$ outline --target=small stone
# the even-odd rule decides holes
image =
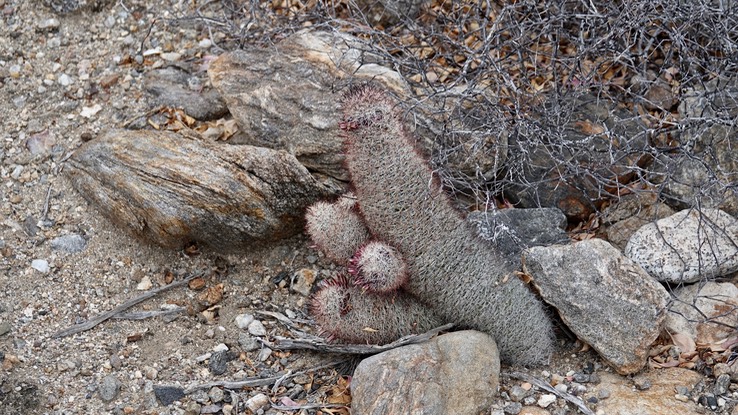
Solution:
[[[257,359],[262,362],[266,361],[271,355],[272,351],[269,347],[265,347],[260,350],[258,357],[257,358]]]
[[[220,343],[213,348],[213,352],[218,352],[227,351],[229,350],[228,346],[223,343]]]
[[[206,405],[201,408],[200,413],[201,414],[215,414],[221,411],[221,406],[219,405]]]
[[[580,383],[588,383],[590,379],[590,375],[589,374],[579,373],[575,373],[573,377],[573,381]]]
[[[196,402],[188,402],[184,408],[184,415],[199,415],[201,410],[201,405]]]
[[[522,404],[518,402],[514,402],[505,406],[503,410],[504,414],[511,415],[516,415],[520,413],[522,409]]]
[[[638,376],[633,379],[634,387],[635,385],[637,389],[641,390],[645,390],[650,389],[652,385],[650,380],[642,376]]]
[[[2,336],[8,333],[12,330],[12,327],[10,323],[5,321],[1,322],[0,323],[0,336]]]
[[[226,372],[227,364],[230,359],[227,351],[222,351],[213,353],[212,354],[209,361],[209,369],[212,374],[217,375],[221,375]]]
[[[156,379],[158,375],[158,370],[152,367],[148,366],[144,367],[144,374],[147,379],[152,380]]]
[[[265,395],[260,393],[248,399],[245,404],[248,409],[255,414],[256,412],[270,404],[270,399]]]
[[[50,267],[48,261],[41,259],[36,259],[32,261],[31,266],[34,269],[42,273],[48,273],[50,269]]]
[[[254,316],[250,314],[240,314],[235,317],[235,318],[236,325],[241,329],[247,329],[250,324],[254,321]]]
[[[725,373],[718,376],[715,383],[714,389],[713,391],[715,395],[723,395],[729,391],[729,387],[731,382],[730,374]]]
[[[68,234],[55,238],[51,240],[50,245],[52,249],[69,253],[77,253],[82,251],[86,248],[87,242],[85,238],[80,235],[76,234]]]
[[[140,291],[145,291],[151,289],[153,285],[152,282],[148,276],[144,276],[138,284],[137,283],[136,289]]]
[[[292,286],[292,290],[304,296],[309,296],[313,285],[316,279],[316,271],[312,269],[303,268],[296,272],[295,277],[295,281]]]
[[[553,388],[556,390],[563,393],[567,393],[568,392],[568,388],[566,384],[560,383]]]
[[[260,346],[256,338],[245,333],[241,333],[238,340],[239,344],[244,351],[248,352],[252,351],[257,350]]]
[[[546,408],[556,401],[556,395],[550,394],[543,394],[537,401],[537,405],[543,408]]]
[[[717,409],[718,406],[716,397],[713,395],[709,394],[707,395],[703,395],[698,399],[698,403],[703,406],[713,410]]]
[[[207,39],[203,39],[198,42],[198,47],[203,49],[207,49],[211,47],[212,46],[212,42],[211,40],[206,38]]]
[[[9,74],[11,78],[17,79],[20,78],[21,74],[21,66],[19,65],[11,65],[8,70],[8,74]]]
[[[689,401],[689,397],[685,395],[681,394],[677,394],[673,397],[677,400],[681,402],[687,402]]]
[[[160,56],[163,60],[173,62],[173,61],[177,61],[181,58],[181,54],[179,53],[170,52],[168,53],[164,53],[160,54]]]
[[[102,381],[99,387],[98,391],[101,399],[105,402],[109,402],[115,399],[119,391],[120,387],[120,383],[117,378],[113,375],[107,375]]]
[[[164,406],[168,406],[174,402],[181,400],[186,396],[184,392],[183,388],[175,386],[162,386],[154,385],[153,388],[156,399]]]
[[[54,18],[49,18],[51,19],[46,19],[39,23],[38,28],[41,30],[54,30],[58,29],[60,25],[60,21],[58,19]]]
[[[602,400],[602,399],[606,399],[610,397],[611,392],[607,389],[600,389],[598,392],[597,397]]]
[[[102,110],[102,106],[99,104],[95,104],[94,106],[90,107],[83,106],[81,112],[80,110],[80,115],[84,118],[90,118],[92,117]]]
[[[216,404],[222,402],[224,398],[225,395],[223,390],[222,389],[217,387],[212,387],[208,393],[208,396],[212,402]]]
[[[66,87],[72,84],[73,82],[72,78],[66,74],[62,73],[58,78],[57,80],[60,85]]]
[[[679,386],[675,387],[675,392],[676,390],[677,394],[685,395],[685,396],[689,395],[689,388],[685,386]]]
[[[248,332],[253,335],[255,336],[259,336],[261,337],[266,336],[267,333],[265,328],[262,322],[258,320],[255,320],[249,324],[248,327]]]
[[[508,393],[510,397],[514,402],[518,402],[522,400],[526,395],[527,391],[520,386],[516,385],[514,385],[508,392]]]

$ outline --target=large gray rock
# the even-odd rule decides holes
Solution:
[[[716,209],[704,209],[700,211],[691,209],[682,211],[668,217],[646,225],[641,228],[632,235],[625,249],[625,254],[659,281],[673,283],[685,283],[694,282],[704,278],[712,278],[738,271],[738,221],[727,213]]]
[[[248,47],[243,50],[224,54],[211,64],[208,71],[212,84],[224,98],[230,111],[242,130],[240,139],[247,144],[288,151],[320,179],[337,187],[347,182],[348,176],[343,166],[342,139],[338,133],[338,123],[341,119],[340,103],[347,85],[369,81],[380,84],[398,97],[407,111],[406,128],[418,132],[418,145],[425,154],[435,156],[437,163],[466,176],[492,178],[504,163],[507,153],[507,125],[498,123],[493,127],[476,125],[484,114],[471,114],[473,103],[460,102],[461,90],[438,97],[417,99],[401,74],[381,65],[383,57],[371,53],[371,48],[358,39],[344,34],[312,31],[300,31],[268,49]]]
[[[476,225],[481,238],[492,243],[498,251],[509,257],[515,257],[518,261],[521,251],[533,246],[543,246],[568,243],[570,239],[564,230],[567,224],[566,216],[557,208],[532,208],[530,209],[506,209],[484,212],[472,212],[467,216],[467,220]]]
[[[707,282],[703,284],[695,284],[679,287],[674,290],[674,299],[666,319],[665,328],[671,334],[681,333],[689,336],[698,344],[712,344],[723,340],[735,332],[734,328],[738,323],[738,288],[732,283]]]
[[[612,366],[621,374],[631,374],[640,371],[645,365],[650,346],[658,336],[665,318],[669,294],[664,288],[636,264],[622,255],[618,249],[601,239],[591,239],[564,246],[534,247],[524,252],[524,263],[543,299],[557,309],[564,323],[582,340],[590,345]]]
[[[370,357],[362,361],[357,368],[352,379],[352,414],[359,415],[411,414],[420,415],[443,414],[476,415],[488,409],[493,402],[499,385],[500,364],[496,344],[489,335],[474,331],[462,331],[442,335],[422,344],[405,346]]]
[[[682,95],[682,101],[679,107],[679,113],[684,125],[678,137],[680,144],[680,152],[663,156],[659,159],[655,169],[654,180],[663,182],[664,195],[678,208],[689,208],[699,206],[705,208],[719,208],[732,215],[738,215],[738,188],[734,185],[738,180],[738,157],[736,157],[736,140],[738,140],[738,129],[733,122],[738,114],[738,82],[722,77],[718,77],[702,85],[686,90]]]
[[[296,234],[303,229],[304,207],[330,195],[291,154],[287,152],[249,146],[218,145],[200,139],[163,131],[133,131],[117,130],[80,146],[66,164],[66,172],[74,188],[108,218],[133,235],[165,247],[182,248],[193,241],[224,252],[232,252],[254,247]]]

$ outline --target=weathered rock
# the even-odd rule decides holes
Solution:
[[[632,235],[625,249],[625,254],[641,266],[659,281],[673,283],[690,283],[705,278],[712,278],[738,271],[738,221],[725,212],[715,209],[702,209],[701,211],[693,210],[685,210],[668,217],[646,225]]]
[[[599,401],[598,409],[609,415],[650,415],[681,414],[685,415],[698,413],[697,406],[692,400],[680,401],[675,398],[675,391],[677,387],[685,387],[690,390],[703,378],[697,372],[680,368],[669,368],[650,371],[643,374],[651,383],[651,387],[642,391],[633,387],[629,379],[610,373],[600,371],[601,383],[593,387],[592,394],[596,396],[599,390],[607,390],[610,394],[609,398]]]
[[[164,386],[154,385],[153,390],[156,398],[163,406],[167,406],[171,404],[176,401],[181,400],[186,396],[184,392],[183,388],[176,386]]]
[[[658,336],[665,318],[669,294],[664,288],[636,264],[607,242],[599,239],[592,239],[565,246],[533,247],[524,252],[524,263],[543,299],[557,309],[562,319],[579,338],[589,344],[612,366],[621,374],[631,374],[640,371],[645,365],[650,346]]]
[[[531,209],[507,209],[485,212],[472,212],[467,216],[467,220],[476,225],[481,238],[491,242],[503,255],[518,257],[523,250],[533,246],[544,246],[556,244],[563,244],[569,242],[569,238],[564,230],[567,223],[566,216],[557,208],[533,208]]]
[[[664,156],[659,159],[654,170],[654,181],[664,181],[664,193],[674,205],[680,208],[689,208],[699,206],[703,208],[719,208],[732,215],[738,215],[738,190],[734,185],[738,180],[738,157],[735,157],[735,144],[738,137],[738,128],[732,122],[738,114],[738,105],[735,100],[738,90],[738,82],[720,76],[702,85],[682,92],[679,112],[681,119],[686,120],[686,128],[680,130],[680,152]]]
[[[109,402],[115,399],[118,394],[121,385],[120,382],[115,375],[109,375],[103,378],[99,386],[98,391],[101,399],[105,402]]]
[[[734,328],[738,320],[738,288],[732,283],[707,282],[703,284],[694,284],[675,288],[673,292],[675,299],[670,308],[665,323],[665,330],[672,334],[681,333],[688,335],[698,344],[713,344],[726,338],[735,332]]]
[[[165,247],[181,248],[194,241],[221,251],[231,252],[279,240],[302,231],[304,208],[329,194],[293,156],[285,152],[249,146],[218,145],[168,132],[146,131],[111,131],[103,137],[83,144],[68,161],[65,170],[75,188],[107,217],[132,234]]]
[[[86,247],[87,241],[84,237],[78,234],[68,234],[55,238],[51,240],[50,245],[52,249],[61,251],[69,253],[75,253],[83,251]]]
[[[339,110],[342,91],[335,89],[338,82],[370,81],[381,84],[399,97],[408,107],[407,130],[422,132],[419,146],[427,155],[443,153],[436,162],[468,176],[492,178],[505,161],[507,154],[507,126],[502,123],[481,127],[473,124],[483,117],[468,113],[474,111],[474,103],[451,102],[451,98],[415,99],[407,83],[399,73],[381,65],[382,57],[371,53],[357,38],[334,32],[301,31],[285,39],[271,49],[248,47],[241,51],[224,54],[211,64],[208,71],[212,83],[224,98],[231,113],[243,132],[238,138],[247,144],[288,151],[320,179],[339,188],[349,179],[343,167],[342,138],[336,133],[341,114]]]
[[[655,193],[647,192],[649,193],[638,193],[624,196],[618,201],[606,209],[604,213],[603,222],[607,225],[606,230],[606,234],[609,241],[615,246],[622,250],[624,250],[630,237],[639,229],[650,222],[670,216],[675,213],[672,209],[665,204],[658,201]]]
[[[491,406],[499,384],[499,357],[494,340],[486,334],[473,331],[461,331],[440,336],[425,343],[398,348],[367,358],[359,364],[352,380],[352,413],[359,415],[400,413],[427,414],[463,414],[475,415]]]
[[[633,114],[618,108],[616,104],[594,96],[587,95],[548,102],[538,108],[531,120],[519,124],[515,135],[510,138],[508,176],[512,184],[506,189],[506,194],[518,207],[557,207],[572,221],[585,221],[595,210],[594,201],[604,197],[603,187],[628,180],[648,161],[646,154],[648,146],[646,127]],[[557,115],[554,120],[549,119],[553,113]],[[563,126],[561,120],[566,120]]]
[[[225,102],[218,92],[212,89],[202,89],[202,85],[206,80],[186,72],[182,69],[174,66],[151,71],[146,74],[144,81],[146,91],[152,96],[151,104],[178,108],[182,108],[186,114],[198,120],[210,120],[222,117],[229,112]]]

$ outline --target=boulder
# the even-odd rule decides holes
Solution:
[[[489,335],[474,331],[462,331],[442,335],[424,343],[397,348],[365,359],[357,367],[352,380],[352,413],[358,415],[374,415],[412,413],[417,415],[443,414],[476,415],[488,409],[492,404],[498,388],[500,366],[496,343]]]
[[[712,344],[722,341],[735,332],[734,328],[738,323],[738,287],[732,283],[707,282],[703,284],[694,284],[676,288],[673,293],[674,299],[665,322],[665,330],[672,334],[681,333],[688,335],[698,344]]]
[[[677,388],[686,388],[691,391],[703,378],[700,374],[690,370],[679,368],[668,368],[645,372],[642,376],[644,381],[652,385],[646,389],[641,389],[634,387],[631,380],[615,374],[604,372],[599,373],[601,382],[592,388],[591,392],[595,397],[602,391],[610,396],[606,399],[599,400],[598,411],[610,415],[654,415],[677,414],[684,415],[700,413],[696,403],[689,399],[680,400],[675,397]]]
[[[531,276],[542,298],[556,309],[564,322],[580,339],[590,345],[612,366],[621,374],[631,374],[640,371],[645,365],[650,346],[658,336],[665,318],[669,295],[665,289],[635,263],[622,255],[619,250],[603,240],[591,239],[564,246],[534,247],[524,252],[523,258],[527,273]]]
[[[624,251],[627,256],[637,263],[659,281],[677,284],[695,282],[701,279],[714,278],[738,271],[738,221],[727,213],[716,209],[704,209],[700,211],[691,209],[679,212],[671,216],[643,226],[632,235]]]
[[[251,146],[216,145],[192,136],[186,136],[164,131],[135,131],[113,130],[101,137],[80,146],[66,164],[65,172],[76,190],[105,216],[133,235],[162,246],[177,249],[192,243],[199,243],[224,252],[232,252],[255,247],[296,234],[303,229],[304,208],[330,194],[290,153]]]
[[[669,206],[664,203],[658,201],[656,193],[650,192],[645,192],[626,195],[622,197],[616,202],[611,205],[604,211],[603,220],[608,241],[620,249],[624,250],[630,237],[639,229],[650,222],[670,216],[675,213]]]
[[[682,93],[679,114],[684,123],[684,128],[678,129],[679,151],[663,155],[655,166],[653,180],[659,182],[663,182],[663,193],[673,205],[681,209],[699,206],[703,208],[718,208],[732,215],[738,215],[738,190],[734,184],[738,181],[738,157],[735,157],[735,144],[738,137],[738,129],[733,122],[738,114],[738,105],[735,99],[738,94],[738,82],[724,77],[718,77],[701,85],[688,89]]]
[[[533,246],[543,246],[568,243],[570,239],[564,230],[567,224],[566,216],[557,208],[532,208],[530,209],[506,209],[484,212],[472,212],[467,217],[468,221],[477,226],[479,236],[483,239],[492,243],[496,249],[506,256],[513,257],[518,261],[521,251]]]

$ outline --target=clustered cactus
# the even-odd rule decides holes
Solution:
[[[546,362],[554,348],[551,324],[542,304],[515,274],[517,266],[504,261],[501,256],[481,240],[453,207],[428,165],[416,150],[410,136],[404,129],[394,102],[384,91],[366,84],[349,92],[343,101],[344,119],[340,125],[345,135],[346,166],[350,174],[356,202],[349,205],[341,201],[329,205],[334,212],[330,215],[318,214],[327,207],[311,208],[308,214],[308,233],[327,256],[343,264],[352,249],[355,253],[348,264],[352,272],[348,277],[327,284],[314,297],[313,310],[316,320],[329,337],[349,342],[372,342],[391,341],[409,332],[425,330],[444,321],[490,333],[495,338],[503,361],[519,364],[534,364]],[[351,219],[338,218],[351,211]]]

